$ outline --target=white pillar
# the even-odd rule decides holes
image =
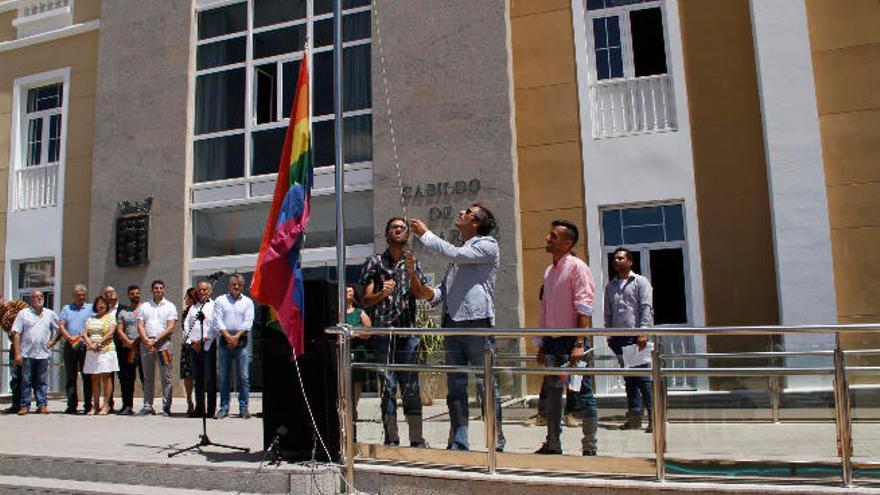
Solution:
[[[805,5],[804,0],[750,0],[758,84],[760,93],[774,245],[780,319],[782,324],[806,324],[833,323],[837,321],[833,266],[825,182],[814,81]],[[784,337],[785,349],[791,351],[830,349],[834,346],[833,335],[789,335]],[[789,388],[802,388],[831,383],[829,379],[814,377],[791,377],[787,382]],[[792,358],[786,362],[790,367],[817,364],[817,359]]]

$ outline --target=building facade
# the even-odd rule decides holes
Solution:
[[[541,276],[549,261],[543,239],[553,218],[573,219],[583,230],[577,254],[590,262],[599,289],[608,281],[610,252],[622,245],[636,253],[636,269],[653,281],[656,324],[721,326],[876,321],[880,316],[878,293],[878,145],[880,8],[873,0],[542,0],[443,1],[345,0],[343,46],[346,272],[352,279],[367,255],[384,249],[384,224],[391,216],[420,217],[438,234],[455,242],[454,215],[475,201],[496,212],[502,257],[496,296],[499,328],[537,325]],[[0,0],[0,168],[0,190],[3,290],[5,297],[23,297],[33,288],[42,288],[56,309],[67,299],[74,283],[85,282],[95,292],[108,283],[120,288],[163,279],[174,303],[196,279],[216,271],[251,273],[261,240],[299,63],[311,55],[313,133],[316,164],[312,217],[302,257],[307,279],[326,291],[336,283],[332,41],[332,0],[194,0],[188,1]],[[667,340],[667,349],[680,352],[828,349],[830,336],[779,339],[715,336]],[[683,389],[763,386],[758,382],[680,379],[671,385]],[[416,241],[412,247],[434,281],[444,274],[447,263],[422,253]],[[853,336],[844,342],[849,347],[876,347],[873,336]],[[618,392],[620,382],[600,379],[601,393]],[[786,383],[792,388],[817,386],[819,381],[798,378]],[[509,342],[506,352],[531,352],[530,343]],[[537,393],[537,380],[510,391]],[[602,308],[602,290],[598,290],[594,308]]]

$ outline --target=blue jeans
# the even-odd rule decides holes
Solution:
[[[469,414],[467,389],[468,378],[466,373],[447,373],[447,402],[450,418],[450,430],[447,448],[451,450],[469,450],[468,431]],[[483,366],[485,362],[484,352],[488,349],[494,353],[494,339],[477,336],[447,336],[444,341],[446,353],[445,364],[456,366]],[[503,450],[506,443],[503,433],[500,392],[496,375],[494,386],[497,442],[496,449]],[[491,328],[490,319],[454,321],[446,315],[443,326],[449,328]],[[475,374],[475,384],[478,396],[483,398],[483,374]],[[483,411],[484,418],[486,413],[484,404]]]
[[[652,381],[650,377],[646,376],[631,376],[629,377],[624,377],[628,409],[628,416],[633,417],[640,417],[642,412],[642,407],[648,410],[652,410],[652,402],[651,391]],[[651,366],[646,364],[635,368],[648,368]]]
[[[249,358],[247,346],[231,349],[222,342],[220,338],[214,345],[220,345],[220,366],[219,373],[220,395],[220,410],[229,411],[230,393],[230,383],[231,367],[234,361],[235,364],[238,388],[239,410],[247,410],[249,401]]]
[[[407,417],[412,417],[411,421],[421,421],[422,411],[418,372],[397,372],[383,369],[379,374],[381,389],[381,406],[386,444],[393,444],[399,441],[396,425],[397,395],[399,385],[402,393],[404,413]],[[394,335],[396,336],[375,336],[372,341],[375,358],[378,363],[401,364],[415,364],[417,359],[417,350],[419,338],[415,336]],[[424,442],[423,437],[414,440]]]
[[[39,408],[47,406],[48,378],[48,373],[49,359],[42,359],[24,358],[22,363],[21,386],[21,408],[30,408],[32,388],[35,391],[37,406]]]
[[[14,349],[10,347],[8,354],[8,358],[10,374],[10,379],[9,384],[11,395],[11,400],[10,409],[17,412],[20,407],[21,399],[21,366],[14,363],[15,357]]]
[[[567,380],[561,379],[559,375],[544,375],[543,384],[545,391],[545,412],[547,420],[547,434],[545,445],[549,448],[555,450],[561,450],[560,438],[561,432],[561,422],[563,411],[563,392],[566,388]],[[583,434],[582,451],[595,451],[597,447],[597,401],[593,395],[591,383],[588,376],[584,376],[579,393],[579,401],[583,407],[583,421],[582,426]],[[545,367],[559,367],[570,360],[569,354],[545,354]]]

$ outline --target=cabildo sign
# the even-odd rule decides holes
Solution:
[[[419,184],[414,187],[409,185],[403,186],[402,191],[402,195],[405,200],[422,198],[426,197],[447,196],[467,194],[475,194],[479,192],[481,188],[481,184],[479,179],[472,179],[469,181],[459,181]]]

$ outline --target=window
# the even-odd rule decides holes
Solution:
[[[44,306],[48,308],[54,308],[54,295],[55,267],[54,260],[39,260],[37,261],[17,262],[17,290],[16,297],[30,304],[30,293],[34,290],[39,290],[43,292],[44,296]]]
[[[334,164],[333,117],[333,31],[332,0],[248,0],[198,12],[198,38],[196,50],[196,93],[193,179],[195,183],[250,177],[277,172],[278,162],[295,90],[296,80],[309,31],[314,39],[312,54],[312,93],[314,154],[324,159],[316,162],[316,167]],[[343,65],[345,140],[355,148],[346,153],[346,162],[372,160],[371,69],[371,17],[370,2],[366,0],[346,0],[343,5]],[[328,123],[331,128],[329,140],[325,133]],[[254,25],[248,28],[249,17]]]
[[[643,77],[666,74],[667,70],[663,13],[659,1],[635,0],[587,0],[587,9],[591,27],[596,80]]]
[[[618,247],[625,247],[631,251],[633,259],[633,271],[648,277],[653,288],[654,320],[655,325],[688,325],[688,304],[687,263],[683,208],[681,204],[664,205],[603,210],[602,215],[603,244],[606,255],[605,263],[608,280],[613,277],[613,251]],[[664,350],[674,353],[694,352],[695,342],[693,337],[663,337]],[[695,388],[695,380],[691,377],[672,377],[669,382],[670,387],[689,389]],[[672,362],[672,367],[693,366],[693,361]]]
[[[25,166],[35,166],[53,164],[59,161],[62,142],[62,118],[63,84],[58,83],[50,85],[27,89],[27,96],[25,120],[26,124],[25,147]]]

